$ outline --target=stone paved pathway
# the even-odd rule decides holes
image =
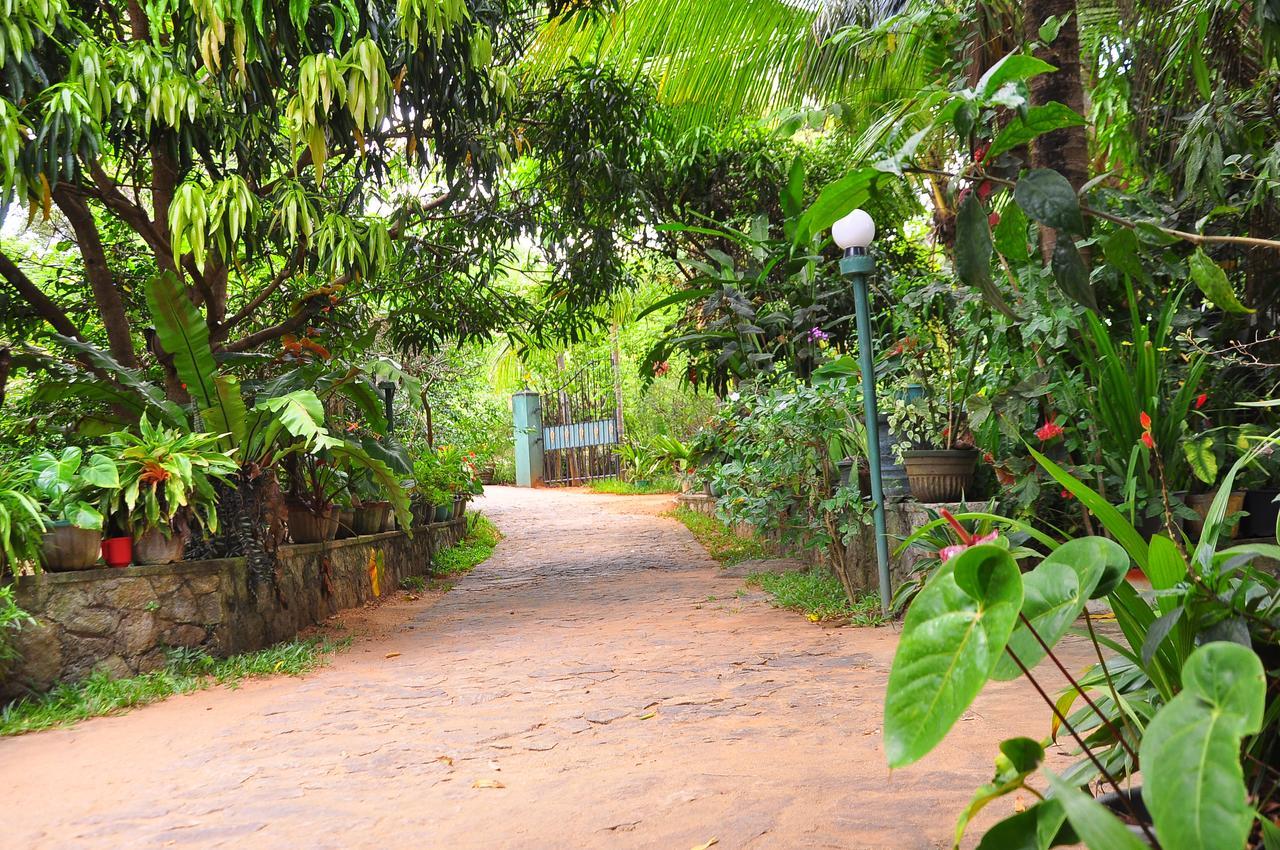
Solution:
[[[991,687],[941,748],[921,765],[889,773],[878,742],[883,687],[896,639],[893,629],[821,629],[754,596],[737,597],[742,580],[722,573],[678,522],[655,515],[655,500],[494,488],[481,506],[507,534],[494,557],[391,638],[357,646],[314,675],[208,691],[67,729],[0,741],[0,848],[234,847],[239,848],[693,848],[718,838],[717,848],[927,848],[948,846],[954,815],[989,773],[996,742],[1010,734],[1044,735],[1046,714],[1027,688],[1017,683]]]

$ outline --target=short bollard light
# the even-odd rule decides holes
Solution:
[[[855,209],[832,226],[833,241],[845,252],[840,265],[841,273],[850,277],[855,297],[856,324],[868,451],[868,463],[871,481],[871,492],[880,596],[883,612],[889,613],[891,592],[884,498],[879,450],[878,408],[876,396],[873,352],[874,338],[871,332],[867,278],[875,269],[874,259],[866,252],[875,237],[875,222],[863,209]]]

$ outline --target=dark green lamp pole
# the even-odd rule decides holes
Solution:
[[[873,352],[874,340],[871,330],[867,278],[875,269],[874,259],[866,252],[875,235],[874,221],[864,210],[856,209],[835,224],[832,231],[834,240],[845,253],[840,265],[841,272],[850,278],[854,290],[857,335],[864,407],[867,449],[873,504],[873,516],[880,596],[883,610],[887,615],[890,606],[891,586],[884,500],[879,448],[878,409],[876,396]]]

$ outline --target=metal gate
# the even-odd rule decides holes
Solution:
[[[622,437],[621,403],[616,381],[616,367],[607,361],[582,367],[557,388],[541,393],[543,452],[543,477],[546,484],[576,485],[594,479],[616,477],[621,469],[620,459],[615,449]]]

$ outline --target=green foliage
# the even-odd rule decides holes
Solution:
[[[685,525],[713,559],[726,567],[745,561],[768,557],[769,550],[765,543],[756,536],[743,536],[718,519],[685,507],[677,507],[670,515]]]
[[[812,621],[840,620],[854,626],[878,626],[885,622],[877,595],[869,594],[851,602],[838,578],[824,567],[813,567],[805,570],[794,570],[781,573],[764,572],[748,575],[745,581],[748,586],[758,587],[772,595],[775,606],[803,613]]]
[[[997,664],[1013,631],[1023,600],[1023,588],[1018,568],[1006,549],[990,544],[971,547],[945,564],[919,593],[907,613],[900,642],[889,677],[885,708],[884,744],[889,766],[898,767],[913,763],[929,752],[944,736],[977,696]]]
[[[614,478],[597,479],[588,482],[588,489],[595,493],[615,495],[645,495],[668,494],[678,492],[680,488],[674,477],[669,475],[660,475],[647,479],[643,484],[632,481],[625,481]]]
[[[16,461],[0,461],[0,561],[13,566],[15,573],[23,564],[30,563],[39,566],[41,536],[45,530],[46,522],[44,507],[33,496],[35,485],[35,474],[33,469]]]
[[[79,447],[68,447],[58,456],[46,451],[33,457],[30,462],[35,475],[36,492],[53,519],[87,529],[102,530],[108,503],[121,485],[115,463],[105,454],[97,453],[87,456]]]
[[[35,625],[35,620],[17,604],[13,584],[0,584],[0,682],[4,682],[11,666],[21,658],[16,646],[15,635],[18,630],[26,626]]]
[[[328,657],[349,645],[349,639],[339,641],[311,638],[281,644],[256,652],[216,660],[201,650],[171,649],[166,668],[132,677],[114,679],[104,671],[95,672],[81,682],[60,684],[45,695],[20,700],[0,707],[0,736],[9,736],[75,724],[88,718],[122,713],[131,708],[163,700],[171,696],[219,685],[234,687],[246,679],[282,675],[300,676],[322,666]]]
[[[478,513],[468,513],[467,518],[467,526],[465,535],[459,543],[435,553],[432,564],[432,575],[451,577],[460,576],[470,571],[490,557],[502,536],[499,530],[489,519]]]

